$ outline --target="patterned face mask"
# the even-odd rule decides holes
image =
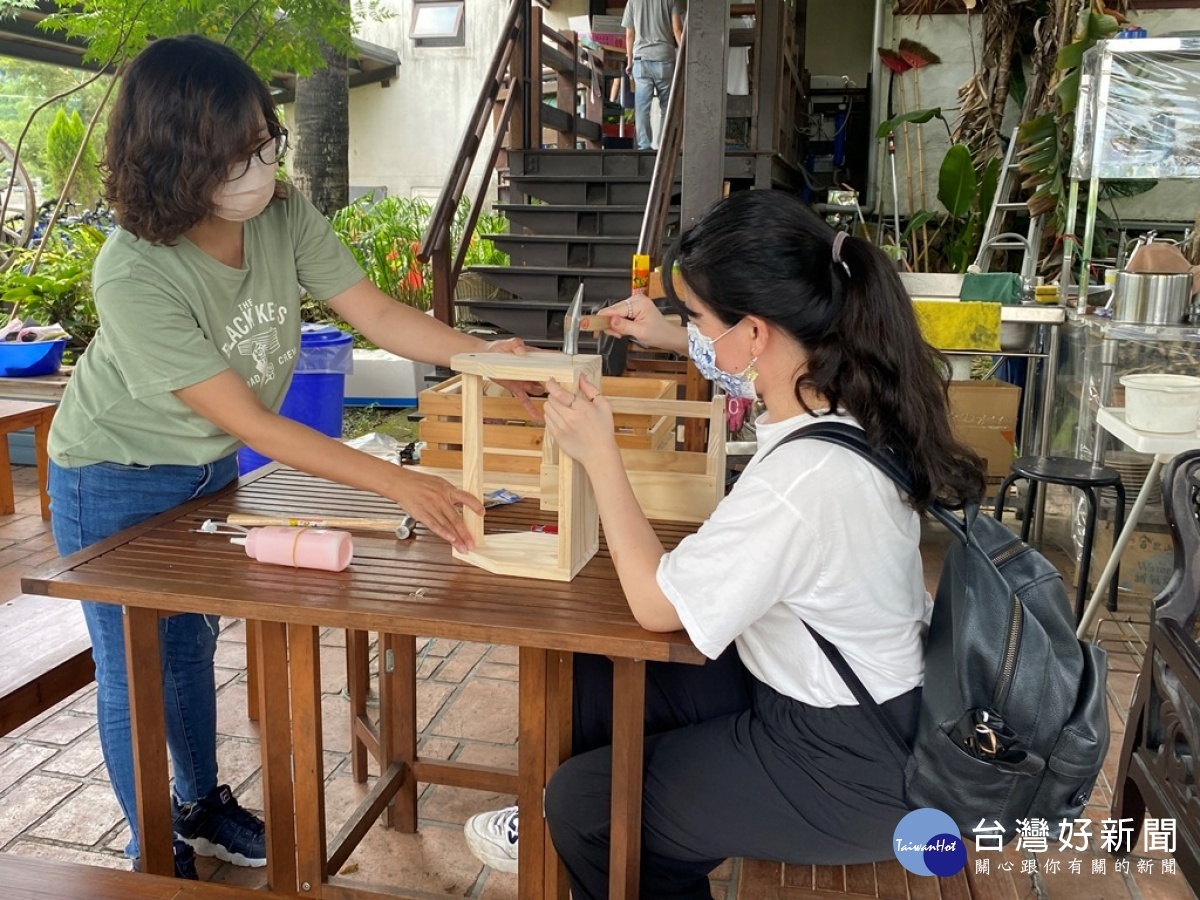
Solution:
[[[715,356],[715,343],[733,330],[734,325],[715,338],[709,338],[701,333],[693,321],[687,324],[689,355],[702,376],[715,384],[731,398],[756,399],[754,381],[757,376],[753,359],[741,373],[734,374],[724,371],[717,366]]]

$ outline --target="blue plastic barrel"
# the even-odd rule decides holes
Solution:
[[[338,438],[342,435],[345,376],[352,370],[352,336],[332,326],[305,324],[301,326],[301,342],[295,372],[280,411],[281,416],[303,423],[324,434]],[[247,447],[238,451],[240,474],[245,474],[272,461]]]

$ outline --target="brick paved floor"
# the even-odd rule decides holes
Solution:
[[[121,853],[128,834],[106,780],[96,731],[94,686],[0,740],[0,851],[119,868],[129,865]],[[1005,854],[976,854],[990,863],[991,872],[975,874],[973,859],[966,875],[940,883],[904,875],[897,865],[811,868],[735,860],[718,868],[713,880],[715,897],[810,898],[840,894],[891,897],[954,896],[1044,898],[1184,898],[1193,896],[1181,877],[1162,874],[1162,859],[1133,857],[1129,873],[1116,872],[1114,859],[1079,853],[1081,873],[1070,872],[1071,856],[1059,855],[1061,872],[1022,873],[1032,859],[1044,870],[1047,857],[1008,849]],[[419,729],[422,754],[486,764],[516,764],[517,659],[513,648],[435,640],[419,644]],[[460,827],[469,815],[512,802],[510,797],[425,784],[420,797],[421,830],[412,836],[375,827],[342,871],[354,879],[461,897],[514,898],[517,879],[482,867],[467,851]],[[219,758],[222,780],[230,783],[247,807],[262,807],[256,727],[246,719],[245,636],[241,621],[225,621],[217,651]],[[322,637],[328,820],[334,830],[366,792],[350,778],[343,633],[330,629]],[[21,576],[56,556],[47,525],[40,519],[32,469],[13,467],[18,503],[15,515],[0,518],[0,601],[18,594]],[[1107,814],[1125,714],[1135,679],[1130,659],[1114,659],[1110,685],[1113,748],[1088,813],[1098,824]],[[263,872],[200,860],[203,879],[260,885]],[[936,573],[940,555],[934,547],[928,554],[927,569]],[[1092,874],[1093,860],[1106,864],[1105,874]],[[1125,627],[1134,647],[1137,627]],[[1005,859],[1012,863],[1011,873],[999,870]],[[1119,633],[1111,623],[1104,634]]]

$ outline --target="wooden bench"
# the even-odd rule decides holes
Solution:
[[[39,491],[42,518],[48,520],[50,516],[50,507],[47,489],[48,466],[47,441],[51,422],[57,408],[56,404],[15,400],[0,400],[0,515],[10,515],[16,512],[7,434],[32,427],[34,432]]]
[[[0,735],[6,734],[67,698],[93,681],[94,670],[90,643],[80,604],[47,597],[22,594],[0,605],[0,632],[4,637],[4,650],[0,657]],[[17,896],[1,892],[0,896]]]
[[[253,900],[264,896],[261,892],[243,887],[199,881],[192,881],[78,864],[21,857],[13,854],[0,853],[0,897],[24,900],[154,900]]]

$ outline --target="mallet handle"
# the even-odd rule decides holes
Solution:
[[[395,533],[398,527],[406,522],[402,519],[357,518],[347,517],[337,518],[272,516],[234,513],[227,517],[228,524],[249,527],[279,525],[284,526],[322,528],[340,528]]]

